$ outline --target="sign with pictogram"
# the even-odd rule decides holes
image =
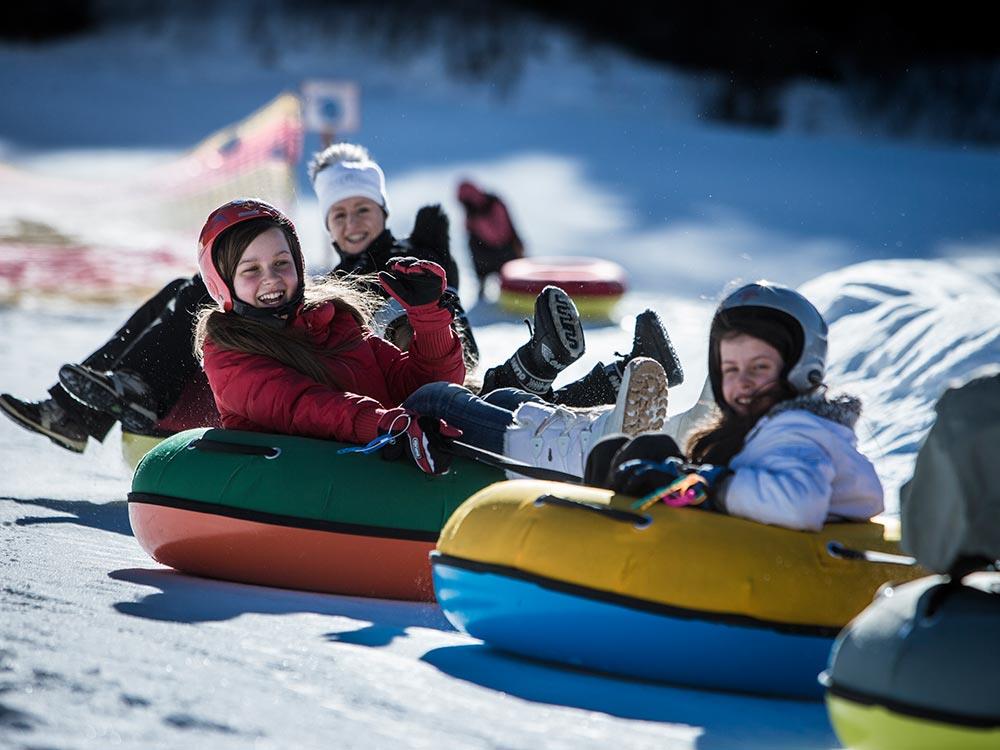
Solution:
[[[360,96],[358,84],[351,81],[321,80],[309,80],[302,83],[301,89],[303,100],[303,121],[307,131],[318,132],[328,137],[359,130],[360,126]]]

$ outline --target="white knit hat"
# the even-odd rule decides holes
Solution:
[[[363,161],[341,161],[329,164],[314,175],[313,184],[325,224],[329,209],[336,203],[347,198],[356,197],[367,198],[379,204],[388,215],[388,204],[386,195],[384,173],[375,161],[365,160]]]

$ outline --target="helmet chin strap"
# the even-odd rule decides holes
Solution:
[[[244,302],[234,295],[232,311],[236,314],[272,328],[280,329],[290,325],[303,301],[304,297],[304,292],[301,282],[292,299],[279,307],[275,308],[258,308]]]

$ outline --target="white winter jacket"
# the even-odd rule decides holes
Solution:
[[[811,394],[780,403],[758,422],[748,435],[743,448],[729,463],[733,472],[717,500],[729,514],[798,530],[819,530],[827,520],[842,519],[865,520],[883,511],[883,490],[872,463],[858,452],[854,426],[860,414],[860,400],[849,396],[832,399]]]

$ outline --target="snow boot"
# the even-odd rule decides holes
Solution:
[[[672,388],[683,383],[684,375],[678,356],[658,315],[652,310],[647,310],[637,316],[634,330],[633,347],[628,355],[618,355],[622,358],[613,365],[619,373],[624,372],[625,364],[636,357],[647,357],[658,361],[665,371],[668,385]]]
[[[659,432],[667,422],[668,384],[664,369],[660,363],[648,357],[635,357],[626,363],[614,409],[604,413],[605,424],[601,427],[602,435],[621,433],[633,436],[648,432]]]
[[[599,362],[589,373],[578,380],[554,392],[551,400],[561,405],[576,407],[590,407],[615,403],[620,387],[623,372],[627,363],[637,357],[648,357],[657,361],[664,367],[669,387],[680,385],[684,380],[683,370],[665,329],[656,313],[650,309],[638,315],[636,321],[632,349],[628,355],[619,354],[617,361],[608,365]]]
[[[550,395],[552,382],[558,373],[580,358],[585,350],[584,334],[577,309],[571,298],[560,288],[547,285],[536,298],[534,312],[534,323],[531,339],[517,350],[507,362],[486,372],[482,390],[484,394],[500,388],[514,387],[545,397]]]
[[[158,419],[156,402],[149,387],[139,375],[125,370],[101,372],[83,365],[67,364],[59,369],[59,379],[64,389],[77,400],[93,409],[114,415],[126,430],[145,435],[153,428]]]
[[[620,433],[629,436],[661,430],[666,422],[667,400],[667,385],[663,367],[653,360],[639,357],[627,364],[614,408],[578,410],[537,402],[526,402],[515,413],[515,420],[504,434],[504,455],[533,466],[553,469],[583,478],[587,458],[593,445],[606,436]]]
[[[25,402],[5,393],[0,396],[0,410],[15,422],[26,429],[44,435],[57,445],[68,450],[79,453],[84,452],[88,439],[88,433],[76,420],[53,399],[49,398],[38,402]]]

